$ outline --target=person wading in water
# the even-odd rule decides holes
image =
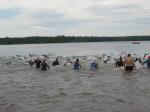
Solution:
[[[35,62],[36,65],[36,68],[40,68],[41,66],[41,60],[38,58],[32,63],[33,66]]]
[[[135,63],[133,58],[132,58],[130,54],[129,53],[125,59],[124,63],[124,67],[126,71],[133,71],[134,67],[135,67]]]
[[[46,71],[48,67],[49,70],[50,68],[46,62],[46,60],[43,60],[42,64],[41,62],[41,70]]]

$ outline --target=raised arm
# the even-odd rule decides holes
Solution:
[[[49,68],[50,71],[50,68],[48,64],[46,64],[47,68]]]

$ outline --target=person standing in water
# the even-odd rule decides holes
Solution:
[[[120,59],[117,59],[116,63],[116,67],[122,67],[124,65],[122,57],[118,58]]]
[[[38,57],[35,61],[34,60],[32,64],[33,66],[35,62],[36,65],[36,68],[40,68],[41,66],[41,61]]]
[[[148,59],[142,63],[143,66],[146,62],[147,64],[147,68],[150,69],[150,56],[148,56]]]
[[[77,70],[81,69],[81,64],[79,63],[79,59],[76,59],[76,61],[74,65],[74,70]]]
[[[93,61],[90,66],[90,69],[93,70],[98,70],[98,63],[95,61]]]
[[[124,67],[126,71],[132,71],[134,69],[135,65],[134,59],[132,58],[130,54],[128,54],[124,61]]]
[[[42,70],[46,71],[48,67],[50,70],[50,68],[46,62],[46,60],[42,60],[44,61],[41,63],[41,70]]]
[[[71,59],[67,57],[67,59],[65,63],[64,62],[64,66],[71,65],[72,63]]]
[[[52,66],[56,66],[59,65],[58,58],[56,58],[56,59],[52,64]]]

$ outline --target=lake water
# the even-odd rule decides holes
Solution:
[[[1,45],[0,48],[0,56],[10,56],[19,55],[36,54],[51,54],[63,56],[70,56],[74,55],[78,56],[87,55],[97,55],[99,54],[113,52],[111,53],[117,54],[122,52],[133,53],[140,55],[142,55],[145,53],[150,53],[150,41],[145,42],[145,41],[140,42],[140,44],[132,44],[132,42],[128,42],[130,41],[126,42],[99,42],[81,43],[65,43],[47,44],[33,44],[15,45]]]

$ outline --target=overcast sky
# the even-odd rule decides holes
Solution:
[[[44,36],[67,35],[67,36],[71,35],[79,36],[77,35],[86,36],[113,36],[136,35],[150,35],[150,0],[0,0],[0,37],[11,36],[32,36],[36,35],[39,36],[43,35]]]

